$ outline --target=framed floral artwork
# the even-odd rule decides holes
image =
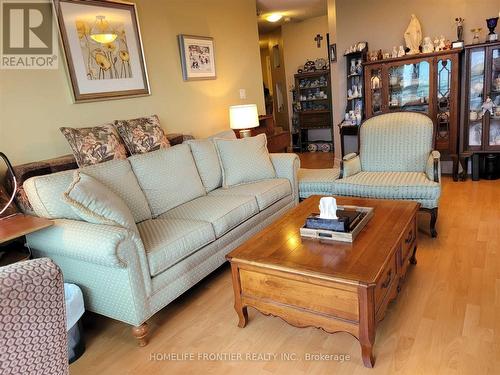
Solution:
[[[57,16],[62,43],[75,102],[79,102],[125,98],[135,96],[149,95],[150,91],[139,26],[135,4],[117,1],[89,0],[54,0],[54,5]]]
[[[216,79],[214,40],[210,37],[205,37],[180,34],[178,38],[180,53],[183,78],[186,81],[193,80]]]

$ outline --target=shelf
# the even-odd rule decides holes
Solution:
[[[306,111],[300,111],[296,113],[305,114],[321,114],[330,113],[330,110],[310,110]]]
[[[325,88],[329,86],[327,85],[321,85],[319,86],[302,87],[299,87],[300,90],[307,90],[319,88]]]
[[[300,102],[304,102],[319,101],[327,100],[330,98],[316,98],[314,99],[310,99],[300,100]]]
[[[359,97],[355,97],[347,98],[348,101],[351,101],[357,99],[361,99],[364,97],[362,96],[357,96]]]
[[[359,77],[362,75],[360,74],[350,74],[346,77],[348,78],[355,77]]]

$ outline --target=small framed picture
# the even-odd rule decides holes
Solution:
[[[150,90],[136,8],[135,4],[122,2],[117,0],[54,0],[64,53],[67,65],[75,103],[82,102],[115,99],[146,95],[150,95]]]
[[[336,43],[332,44],[330,44],[329,49],[330,61],[332,62],[336,62],[337,60]]]
[[[213,38],[180,34],[178,38],[180,53],[183,78],[185,81],[194,80],[216,79],[215,55]]]

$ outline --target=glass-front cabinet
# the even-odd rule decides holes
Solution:
[[[500,151],[500,42],[471,45],[465,47],[463,100],[464,104],[461,128],[462,132],[460,151],[462,158],[466,158],[475,153],[488,153]]]
[[[443,158],[453,159],[453,178],[458,179],[458,132],[459,122],[458,105],[460,85],[459,64],[460,48],[446,51],[415,55],[409,55],[402,57],[369,62],[365,62],[365,82],[366,114],[367,118],[384,113],[403,111],[419,112],[427,115],[434,121],[435,137],[435,148],[443,154]]]

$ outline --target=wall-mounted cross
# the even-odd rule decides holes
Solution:
[[[320,48],[321,46],[321,42],[323,39],[323,37],[319,34],[318,33],[314,39],[317,43],[317,48]]]

